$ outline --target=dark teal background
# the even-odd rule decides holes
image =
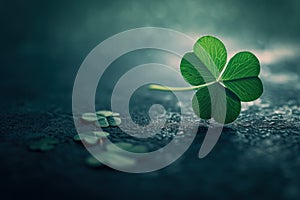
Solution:
[[[135,1],[131,0],[103,1],[61,1],[0,1],[1,42],[0,55],[1,60],[0,77],[1,104],[0,121],[0,196],[4,199],[63,199],[67,198],[78,199],[248,199],[300,199],[300,159],[299,155],[300,145],[299,65],[300,5],[297,0],[264,0],[242,1],[238,0],[216,1],[207,0],[189,1]],[[89,155],[85,149],[71,140],[76,133],[73,123],[71,105],[72,86],[77,72],[83,60],[90,51],[103,40],[122,31],[143,26],[154,26],[174,29],[195,37],[211,34],[234,42],[235,46],[225,42],[226,46],[237,51],[251,49],[262,51],[279,48],[278,53],[280,60],[262,64],[262,78],[265,90],[260,102],[242,112],[237,121],[225,128],[219,142],[209,156],[201,160],[196,157],[207,127],[203,120],[199,126],[198,137],[183,157],[167,168],[149,174],[127,174],[105,168],[91,169],[84,165],[84,158]],[[44,153],[29,152],[27,147],[30,142],[46,136],[57,137],[61,143],[54,150]],[[150,53],[135,55],[134,59],[124,60],[126,64],[151,61],[158,54]],[[110,106],[99,102],[98,108],[106,108]],[[286,56],[280,56],[286,49],[291,53]],[[108,79],[115,73],[112,69]],[[112,86],[107,84],[108,90]]]

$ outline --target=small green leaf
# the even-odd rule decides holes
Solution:
[[[107,118],[105,117],[98,116],[98,121],[95,122],[95,125],[98,126],[103,127],[101,128],[109,127],[109,124]]]
[[[255,55],[250,52],[240,52],[235,55],[229,62],[220,80],[223,81],[223,84],[240,98],[241,101],[246,102],[252,101],[260,97],[263,91],[263,86],[261,81],[258,77],[260,70],[260,65],[258,60]]]
[[[214,106],[212,109],[214,113],[213,113],[212,117],[218,122],[223,124],[227,124],[232,122],[236,120],[240,113],[241,107],[241,103],[239,98],[232,92],[226,88],[223,87],[218,84],[216,88],[216,96],[212,98],[214,98]],[[225,88],[225,92],[224,94],[224,90]],[[222,96],[225,95],[225,97]],[[227,98],[226,99],[226,100],[223,99]],[[225,117],[225,122],[224,120]]]
[[[121,123],[121,119],[118,117],[109,116],[111,117],[107,117],[108,124],[111,126],[119,126]]]
[[[241,101],[246,102],[252,101],[260,97],[263,92],[263,86],[261,80],[257,77],[248,77],[250,78],[245,78],[227,81],[224,81],[223,84],[229,89],[233,92],[239,97]]]
[[[113,116],[114,113],[112,111],[104,110],[99,110],[101,111],[97,111],[96,113],[99,117],[100,116],[106,117]]]
[[[96,122],[98,120],[101,127],[105,127],[109,126],[107,123],[106,118],[109,117],[113,116],[114,117],[118,117],[121,115],[118,113],[114,113],[111,111],[105,110],[101,110],[94,113],[84,113],[81,118],[85,121],[90,122]]]
[[[97,121],[98,118],[96,114],[94,113],[86,113],[82,114],[82,117],[81,117],[84,121],[91,122]]]
[[[182,74],[185,80],[192,85],[197,86],[197,85],[206,84],[204,83],[215,81],[215,79],[213,75],[211,73],[199,59],[195,54],[191,52],[192,53],[186,53],[182,59],[181,61],[180,68]]]
[[[232,80],[240,79],[250,77],[256,77],[259,75],[260,69],[260,65],[258,60],[255,55],[250,52],[239,52],[231,58],[223,74],[222,73],[221,81]]]
[[[99,138],[95,136],[85,136],[82,141],[86,143],[86,144],[93,145],[97,144],[99,142]]]
[[[81,139],[79,135],[77,133],[73,138],[73,140],[77,142],[81,141]]]
[[[192,102],[193,110],[200,118],[204,119],[208,119],[212,117],[219,123],[230,123],[234,121],[238,116],[241,108],[241,104],[239,99],[234,93],[217,83],[213,84],[213,85],[199,89],[194,96]]]
[[[211,117],[211,100],[210,95],[208,89],[208,87],[203,87],[205,88],[200,88],[193,97],[192,102],[192,106],[195,113],[197,115],[201,118],[204,119],[210,119]]]
[[[215,78],[218,78],[220,73],[224,67],[226,63],[227,59],[227,52],[225,47],[223,43],[218,39],[214,37],[210,36],[206,36],[202,37],[195,43],[194,48],[194,52],[196,55],[202,62],[207,68]]]

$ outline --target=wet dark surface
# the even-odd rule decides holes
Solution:
[[[297,14],[293,1],[289,1],[283,6],[281,2],[273,3],[264,20],[253,18],[260,15],[265,5],[270,5],[265,1],[247,6],[257,9],[256,13],[246,15],[245,19],[253,32],[247,29],[248,25],[236,24],[243,34],[238,36],[223,27],[213,28],[207,24],[218,24],[225,15],[217,16],[218,10],[209,12],[205,28],[194,27],[191,23],[183,25],[181,18],[174,17],[176,12],[156,11],[160,4],[155,2],[146,14],[140,14],[147,4],[133,2],[123,3],[93,2],[92,4],[48,2],[45,6],[33,1],[29,3],[7,2],[3,8],[7,12],[2,12],[4,25],[2,40],[4,45],[1,49],[1,67],[0,160],[0,195],[6,199],[28,198],[35,199],[61,199],[65,198],[80,199],[84,198],[125,199],[135,198],[144,199],[268,199],[300,199],[300,106],[299,57],[294,47],[297,41],[292,28],[293,21]],[[293,52],[277,60],[285,51],[273,55],[274,62],[262,62],[262,71],[261,75],[264,85],[264,93],[261,98],[251,103],[243,104],[242,113],[234,123],[225,126],[218,143],[210,154],[203,159],[198,159],[198,153],[209,123],[199,120],[194,120],[192,111],[190,122],[180,137],[187,137],[190,128],[199,127],[197,137],[186,153],[177,161],[164,169],[144,174],[132,174],[120,172],[103,167],[96,169],[88,167],[84,161],[89,154],[83,146],[74,142],[72,138],[77,133],[74,126],[71,104],[72,100],[72,87],[76,73],[82,61],[89,51],[100,42],[111,35],[130,28],[149,25],[169,27],[177,30],[203,34],[212,33],[226,37],[232,37],[237,41],[242,41],[241,47],[227,47],[237,51],[244,47],[244,43],[251,44],[249,48],[273,53],[275,48],[269,46],[270,41],[285,41],[279,49],[285,47]],[[115,79],[126,70],[115,72],[111,70],[104,81],[105,93],[97,94],[96,105],[97,109],[109,109],[108,99]],[[53,137],[59,139],[59,144],[51,152],[33,152],[28,150],[28,146],[31,142],[44,137]],[[129,57],[114,64],[126,63],[127,69],[141,62],[148,63],[157,53],[137,54],[139,58]],[[282,13],[289,11],[293,6],[290,23],[285,24],[286,31],[280,30],[280,34],[275,34],[276,27],[283,24],[281,19],[273,18],[279,22],[268,23],[277,12]],[[162,134],[161,137],[146,141],[145,145],[152,149],[160,147],[176,134]],[[138,110],[158,97],[145,94],[147,98],[140,97],[143,103],[131,105],[133,110]],[[245,4],[239,3],[234,7],[232,0],[228,6],[232,6],[236,12],[231,15],[241,16],[237,10]],[[196,22],[197,12],[191,12],[184,19]],[[108,129],[114,136],[115,141],[125,139],[117,136],[118,129]],[[200,4],[191,1],[185,5],[184,9],[191,9]],[[175,10],[183,5],[168,2],[166,5]],[[159,13],[163,13],[161,17],[170,14],[170,19],[162,22]],[[213,7],[209,2],[203,2],[203,9]],[[145,16],[139,20],[125,16],[133,16],[132,12],[138,16]],[[118,13],[109,18],[104,15],[108,13]],[[231,20],[224,20],[226,25],[234,24]],[[100,23],[101,28],[90,28]],[[181,106],[190,106],[188,100]],[[117,22],[122,16],[124,21]],[[254,35],[261,36],[259,41]],[[167,102],[171,108],[173,102]],[[114,24],[110,29],[108,24]]]

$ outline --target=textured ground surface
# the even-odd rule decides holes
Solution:
[[[251,104],[244,105],[242,113],[236,122],[226,126],[220,139],[213,151],[205,159],[198,159],[197,154],[207,126],[201,121],[197,138],[184,156],[167,168],[147,174],[128,174],[119,172],[106,168],[92,169],[85,165],[84,160],[89,154],[84,147],[74,142],[72,138],[76,133],[71,112],[70,103],[64,99],[70,100],[70,96],[58,95],[41,97],[36,101],[30,98],[13,99],[2,107],[1,118],[1,139],[0,146],[1,162],[0,169],[2,194],[8,195],[12,197],[20,196],[43,197],[54,198],[58,196],[79,197],[110,197],[121,198],[134,196],[147,195],[147,198],[194,197],[245,198],[254,196],[259,197],[274,197],[297,199],[300,195],[299,191],[300,177],[298,172],[300,165],[299,151],[300,147],[300,112],[298,88],[300,83],[289,83],[281,84],[265,81],[265,92],[262,98]],[[54,150],[43,153],[28,151],[28,144],[35,140],[47,136],[59,138],[59,143]],[[154,147],[161,144],[161,139],[148,141],[147,146]],[[184,131],[188,133],[188,128]]]

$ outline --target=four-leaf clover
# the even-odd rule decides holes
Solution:
[[[233,56],[226,66],[227,58],[227,53],[224,44],[217,38],[210,36],[203,36],[195,44],[193,50],[195,52],[186,53],[181,60],[180,69],[183,76],[186,81],[194,87],[191,87],[197,91],[193,98],[192,102],[193,110],[200,118],[205,119],[214,118],[217,122],[224,123],[231,123],[238,117],[241,109],[241,102],[247,102],[252,101],[260,97],[263,91],[263,86],[261,81],[258,77],[260,70],[260,66],[259,61],[253,53],[249,52],[240,52]]]

